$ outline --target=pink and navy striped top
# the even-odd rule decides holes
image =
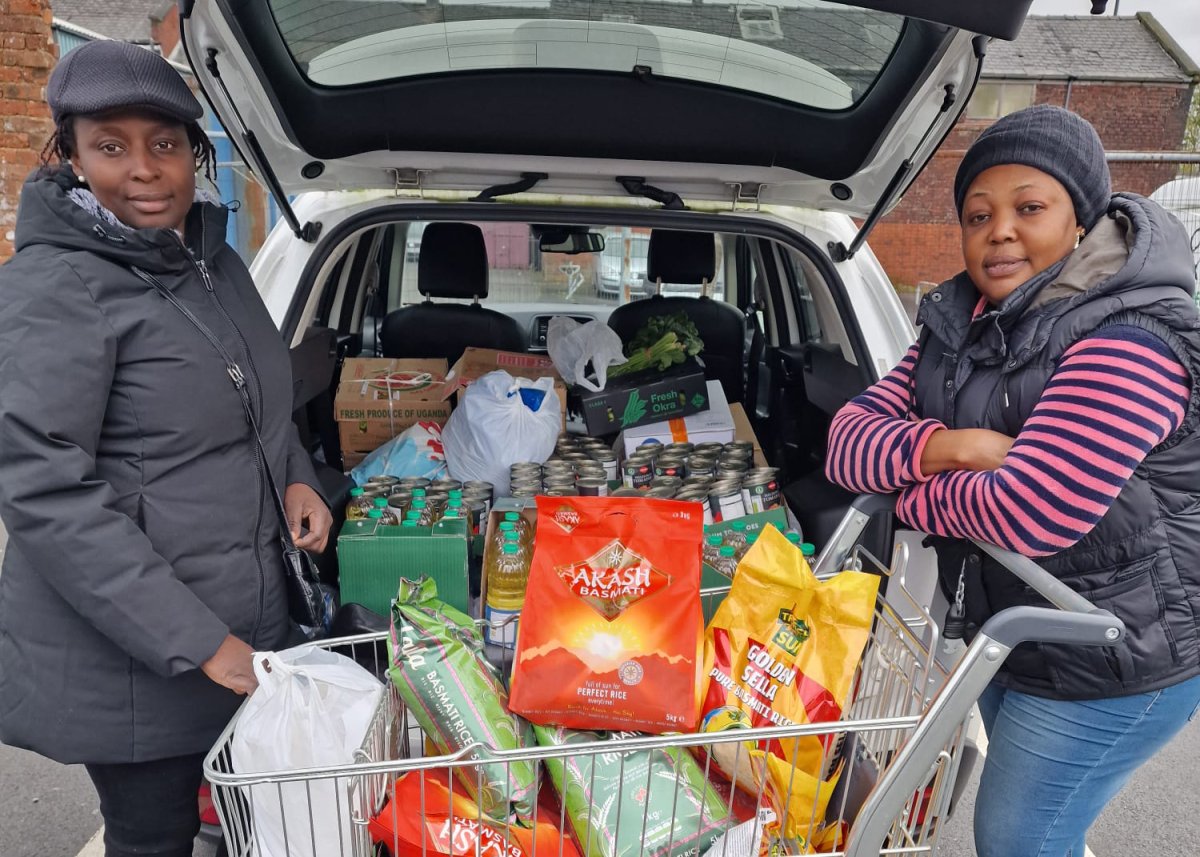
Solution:
[[[975,538],[1030,556],[1052,555],[1077,543],[1100,521],[1142,459],[1181,425],[1190,396],[1189,374],[1163,340],[1135,326],[1111,325],[1068,348],[999,470],[981,472],[949,471],[926,477],[918,466],[928,437],[946,426],[935,420],[910,420],[912,376],[920,347],[915,344],[889,374],[843,407],[832,420],[826,474],[830,480],[856,493],[899,493],[898,516],[911,527],[937,535]]]

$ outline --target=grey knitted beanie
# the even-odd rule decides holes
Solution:
[[[1111,178],[1101,141],[1094,127],[1079,115],[1059,107],[1044,104],[1030,107],[1005,116],[983,131],[967,152],[957,172],[954,184],[954,198],[960,221],[966,193],[973,181],[984,171],[995,166],[1010,164],[1024,164],[1051,175],[1065,187],[1073,202],[1077,221],[1088,231],[1107,210],[1112,193]]]
[[[88,115],[125,107],[147,107],[184,123],[195,122],[203,116],[203,109],[179,73],[160,55],[142,47],[114,40],[97,40],[85,44],[71,51],[58,62],[49,79],[46,91],[54,122],[58,124],[67,115]]]

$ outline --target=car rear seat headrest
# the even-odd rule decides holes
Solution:
[[[715,273],[715,235],[709,232],[691,232],[655,229],[651,233],[648,246],[647,279],[652,283],[659,281],[675,284],[699,284],[713,281]]]
[[[481,227],[466,223],[431,223],[424,229],[418,259],[418,289],[423,296],[437,298],[482,299],[487,297],[489,268],[485,241]]]

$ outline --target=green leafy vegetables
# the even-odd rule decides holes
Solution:
[[[690,357],[694,357],[703,350],[703,344],[695,325],[683,311],[676,313],[651,317],[626,346],[626,352],[629,358],[626,362],[609,368],[608,377],[625,375],[653,368],[661,371],[684,362]]]

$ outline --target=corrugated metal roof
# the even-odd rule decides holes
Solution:
[[[1112,16],[1032,16],[1027,19],[1017,40],[1013,42],[992,40],[982,72],[985,78],[1109,80],[1168,82],[1188,82],[1191,78],[1138,17]]]
[[[151,42],[151,18],[160,18],[171,6],[171,0],[51,0],[52,13],[55,17],[111,38],[130,42],[147,43]]]

